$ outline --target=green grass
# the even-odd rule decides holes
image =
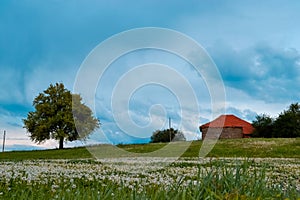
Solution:
[[[207,155],[213,157],[260,157],[264,158],[264,157],[287,158],[300,158],[300,138],[248,138],[250,139],[228,140],[220,140],[214,149]]]
[[[207,156],[212,157],[256,157],[291,158],[300,158],[300,138],[273,138],[269,139],[263,138],[251,138],[249,139],[229,139],[219,140],[212,150]],[[122,152],[134,152],[144,154],[142,153],[154,152],[166,146],[166,143],[157,143],[153,144],[145,144],[123,145],[117,145],[118,148],[107,145],[101,145],[87,149],[84,147],[64,149],[62,150],[48,150],[26,151],[17,151],[0,153],[0,160],[15,160],[38,159],[82,159],[93,158],[90,152],[94,151],[105,155],[105,157],[112,157],[116,155],[110,154],[112,148],[124,150]],[[185,157],[195,157],[199,156],[199,151],[203,141],[193,141],[182,156]],[[176,155],[176,150],[180,145],[184,146],[187,143],[180,142],[170,145]],[[164,156],[163,152],[160,156]]]
[[[246,139],[227,139],[219,140],[212,150],[207,156],[210,157],[258,157],[265,158],[263,157],[284,158],[300,158],[300,138],[250,138]],[[164,147],[166,145],[163,143],[157,143],[153,144],[127,145],[122,145],[119,147],[127,151],[141,153],[151,152]],[[202,141],[193,141],[189,147],[181,157],[199,157],[199,151],[202,145]],[[182,143],[176,143],[176,145],[180,145]]]
[[[54,149],[48,150],[44,150],[24,151],[16,151],[6,152],[0,153],[0,160],[22,160],[43,159],[79,159],[92,158],[92,156],[88,150],[86,148],[82,147],[77,147],[79,148],[69,148],[60,150]]]
[[[192,141],[180,160],[153,172],[149,171],[130,173],[130,167],[141,165],[143,169],[149,167],[160,166],[160,163],[151,162],[150,164],[135,163],[135,159],[127,160],[116,159],[115,163],[95,160],[90,152],[103,155],[107,157],[114,157],[113,149],[128,153],[135,152],[141,155],[163,149],[168,145],[168,151],[175,151],[189,143],[177,142],[170,145],[166,143],[123,145],[114,146],[110,145],[102,145],[90,147],[71,148],[60,150],[17,151],[0,153],[0,199],[137,199],[257,199],[293,199],[300,200],[300,193],[298,180],[300,151],[300,138],[280,138],[274,139],[252,138],[250,139],[241,139],[219,140],[212,150],[207,156],[217,158],[207,158],[205,162],[193,158],[198,156],[203,141]],[[246,157],[241,159],[233,158],[222,159],[217,157]],[[164,162],[164,151],[161,151],[160,158]],[[295,158],[293,159],[280,159],[282,158]]]
[[[41,165],[48,168],[52,173],[45,171],[39,171],[40,175],[34,178],[30,174],[35,174],[33,168],[27,171],[22,168],[20,172],[12,167],[14,175],[7,178],[0,179],[0,199],[88,199],[176,199],[226,199],[230,200],[237,199],[292,199],[299,200],[300,195],[296,185],[290,181],[288,185],[282,183],[288,180],[275,178],[276,179],[269,179],[272,175],[268,165],[259,164],[249,160],[236,161],[232,160],[229,162],[221,160],[215,160],[205,164],[196,164],[194,167],[195,171],[181,178],[176,176],[168,175],[169,169],[173,168],[177,170],[176,166],[170,166],[160,171],[160,174],[148,174],[142,178],[138,178],[137,174],[125,174],[112,170],[107,175],[108,169],[104,172],[97,170],[89,172],[85,169],[92,169],[100,165],[99,163],[84,163],[85,167],[76,172],[83,163],[77,163],[77,165],[64,163],[54,163],[46,165],[42,162],[37,162],[29,164],[37,167]],[[59,164],[60,170],[56,175],[53,170],[57,164]],[[165,181],[159,182],[153,180],[157,180],[164,177],[170,177]],[[75,174],[67,174],[70,170],[75,172]],[[281,173],[287,172],[282,169]],[[157,175],[157,179],[152,178]],[[105,173],[99,177],[99,174]],[[11,163],[6,164],[11,166]]]

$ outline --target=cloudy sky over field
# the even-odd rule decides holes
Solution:
[[[58,146],[55,141],[49,141],[41,145],[37,145],[31,142],[21,120],[26,117],[28,112],[33,110],[32,101],[37,94],[45,89],[52,83],[61,82],[72,92],[82,62],[96,46],[111,36],[130,29],[148,27],[161,27],[175,30],[187,35],[202,45],[217,66],[225,86],[226,100],[226,113],[231,113],[251,122],[256,114],[265,113],[276,116],[294,102],[300,102],[300,33],[299,18],[300,2],[296,1],[161,1],[68,1],[48,0],[44,1],[30,0],[16,1],[2,0],[0,4],[0,134],[2,143],[3,130],[7,131],[6,150],[42,148],[54,148]],[[191,125],[179,126],[181,109],[186,109],[189,113],[191,123],[199,125],[210,120],[211,114],[210,96],[203,80],[189,64],[177,56],[170,53],[157,50],[146,49],[124,55],[112,64],[95,91],[95,104],[96,114],[102,124],[102,129],[111,143],[147,142],[153,130],[167,127],[166,119],[170,116],[173,120],[173,127],[182,129],[188,139],[198,139],[200,132]],[[186,105],[179,106],[179,99],[167,89],[157,85],[149,85],[136,90],[129,101],[129,114],[134,122],[140,126],[152,125],[139,137],[133,137],[120,129],[114,119],[111,108],[112,92],[119,79],[131,69],[139,65],[155,62],[167,65],[189,80],[199,102],[199,113]],[[171,77],[167,77],[171,85],[180,89],[181,85]],[[93,141],[104,142],[108,140],[96,135],[91,137]],[[153,112],[152,124],[148,113],[151,107]],[[82,144],[78,143],[67,143],[70,146]],[[164,76],[157,71],[157,76]],[[165,109],[159,109],[158,104]]]

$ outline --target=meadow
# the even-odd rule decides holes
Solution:
[[[246,139],[231,139],[219,140],[212,150],[207,156],[210,157],[233,157],[270,158],[300,158],[300,138],[250,138]],[[30,151],[16,151],[0,153],[0,160],[20,160],[43,159],[92,159],[93,155],[84,147],[78,147],[76,148],[68,148],[60,150],[55,149]],[[167,143],[151,143],[149,144],[143,144],[117,145],[119,148],[129,152],[146,153],[155,151],[164,147]],[[187,150],[183,153],[182,157],[198,157],[202,142],[203,141],[193,141]],[[110,153],[103,150],[111,147],[106,145],[99,145],[94,148],[102,149],[106,154]],[[174,145],[176,146],[183,144],[179,142]],[[112,157],[114,155],[108,155],[108,157]]]
[[[11,152],[1,153],[0,170],[0,199],[295,199],[300,200],[300,178],[299,139],[248,139],[246,140],[220,140],[207,158],[200,158],[196,156],[199,151],[199,141],[193,143],[183,156],[175,161],[170,157],[131,157],[94,159],[85,148],[23,152]],[[154,151],[166,144],[145,144],[143,145],[118,145],[127,151],[140,152]]]

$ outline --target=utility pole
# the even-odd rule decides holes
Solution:
[[[171,143],[171,118],[169,116],[169,139]]]
[[[2,152],[4,152],[5,147],[5,143],[6,131],[4,129],[3,142]]]

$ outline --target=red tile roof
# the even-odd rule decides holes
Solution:
[[[200,129],[205,128],[211,127],[215,128],[232,127],[242,127],[243,129],[243,134],[250,134],[253,132],[254,128],[250,123],[237,117],[233,115],[222,115],[220,116],[214,120],[199,127],[202,128]]]

